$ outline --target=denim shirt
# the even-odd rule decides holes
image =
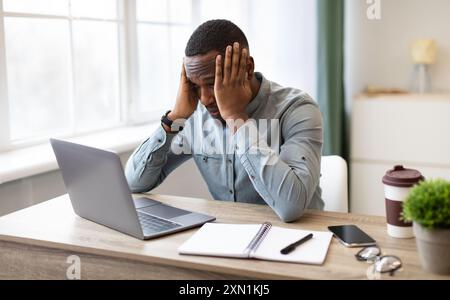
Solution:
[[[297,220],[307,208],[323,209],[324,205],[319,185],[322,144],[322,118],[318,106],[309,95],[297,89],[283,87],[264,78],[261,73],[254,73],[261,83],[257,96],[249,104],[246,109],[250,118],[233,135],[227,125],[212,117],[203,105],[199,103],[198,107],[191,117],[185,121],[183,130],[176,134],[167,133],[161,126],[133,152],[125,167],[125,173],[130,189],[134,192],[146,192],[156,188],[176,168],[188,159],[193,158],[215,200],[243,202],[269,205],[282,221],[289,222]]]

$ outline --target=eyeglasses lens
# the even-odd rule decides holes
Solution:
[[[389,272],[397,269],[401,266],[401,262],[398,258],[389,256],[385,256],[387,257],[383,257],[375,263],[375,270],[378,272],[384,273],[385,272]]]
[[[364,249],[359,253],[359,255],[360,257],[366,260],[371,260],[378,256],[381,253],[379,248],[375,247],[368,247]]]

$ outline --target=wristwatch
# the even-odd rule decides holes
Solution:
[[[169,118],[168,115],[171,111],[172,110],[168,110],[161,118],[161,122],[170,128],[172,133],[175,133],[183,130],[183,126],[180,125],[175,128],[172,128],[174,121]],[[176,129],[178,130],[173,130]]]
[[[170,110],[166,112],[161,118],[161,122],[166,125],[167,125],[170,129],[173,123],[173,119],[172,121],[168,116],[168,114],[172,111]]]

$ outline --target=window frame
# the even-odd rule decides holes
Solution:
[[[7,90],[8,86],[7,82],[6,63],[6,52],[4,32],[4,25],[3,4],[3,0],[0,0],[0,152],[9,149],[9,143],[10,139],[9,132],[9,102],[7,96],[8,92]]]
[[[133,55],[129,58],[132,71],[132,76],[135,80],[130,87],[133,91],[131,96],[133,100],[129,104],[129,124],[138,124],[147,123],[153,121],[160,120],[161,116],[172,107],[167,107],[166,109],[151,111],[144,111],[136,110],[139,104],[139,71],[138,64],[139,56],[138,25],[142,24],[145,25],[153,25],[166,26],[168,27],[169,43],[169,51],[172,51],[171,38],[171,31],[173,27],[180,26],[189,26],[192,31],[193,25],[198,23],[200,18],[199,19],[200,5],[202,0],[191,0],[191,23],[173,22],[168,17],[168,21],[158,21],[138,20],[136,12],[136,0],[130,0],[128,4],[130,8],[130,15],[128,16],[129,28],[128,34],[133,40],[133,42],[129,44],[129,48]],[[170,0],[166,2],[167,10],[167,14],[170,14]],[[160,99],[168,101],[172,99]],[[170,74],[175,76],[180,74]],[[173,99],[173,103],[175,103],[175,99]]]

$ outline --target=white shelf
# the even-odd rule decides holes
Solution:
[[[351,212],[378,215],[385,215],[384,193],[381,179],[387,170],[398,164],[417,169],[427,177],[438,177],[450,179],[450,95],[382,95],[374,97],[358,96],[353,103],[352,115],[351,150]]]

